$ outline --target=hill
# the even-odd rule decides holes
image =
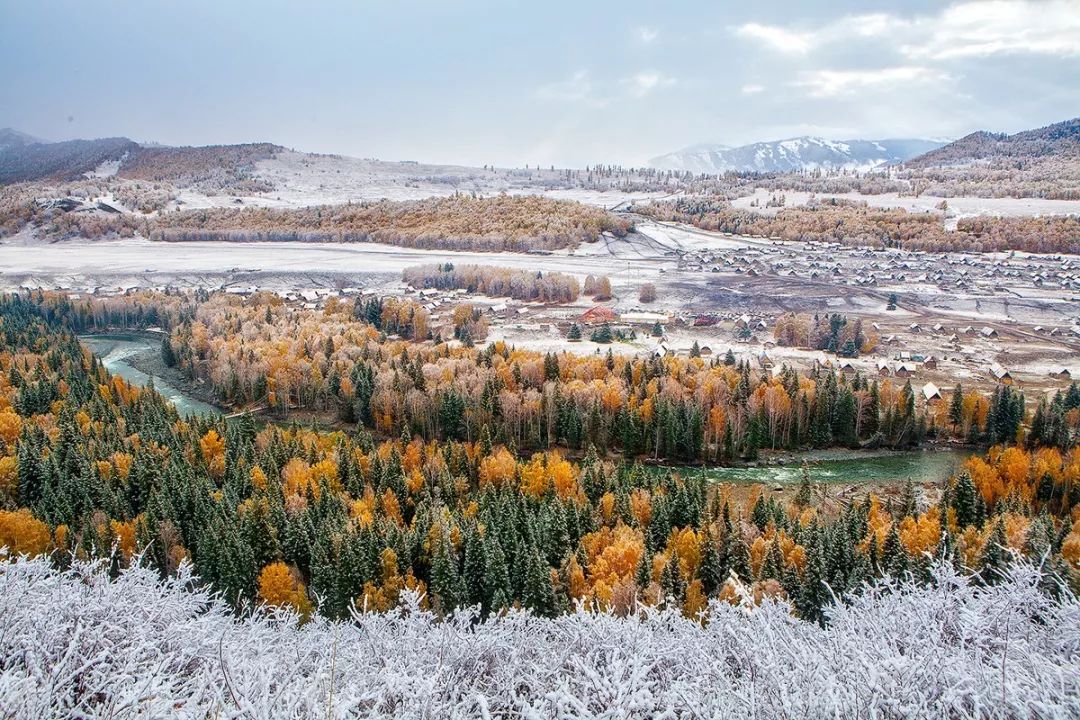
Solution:
[[[962,165],[979,162],[1008,160],[1029,160],[1038,158],[1061,157],[1080,159],[1080,117],[1040,128],[1019,132],[1012,135],[982,131],[972,133],[958,140],[920,155],[904,163],[909,168]]]
[[[35,137],[23,132],[10,128],[2,128],[0,131],[0,152],[10,147],[19,147],[36,143],[46,143],[48,141]]]
[[[267,143],[194,147],[145,146],[125,137],[46,142],[12,129],[0,130],[0,184],[31,181],[71,181],[87,176],[118,176],[122,178],[169,182],[179,185],[195,185],[211,183],[220,187],[246,181],[256,161],[272,157],[284,148]]]
[[[33,143],[11,144],[0,150],[0,184],[46,179],[55,180],[72,180],[91,172],[106,162],[120,160],[140,146],[128,138],[117,137],[92,140],[75,140],[53,143]]]

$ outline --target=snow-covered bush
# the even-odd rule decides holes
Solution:
[[[0,564],[0,715],[6,718],[106,717],[277,718],[335,717],[714,718],[861,718],[1076,717],[1080,712],[1080,604],[1071,594],[1056,602],[1038,590],[1039,572],[1028,564],[1016,567],[1008,580],[994,587],[977,587],[948,567],[938,568],[934,584],[878,586],[831,609],[828,629],[796,619],[783,604],[766,603],[753,609],[714,603],[705,628],[673,611],[646,610],[642,617],[627,619],[583,612],[544,620],[519,611],[481,624],[466,615],[441,623],[413,603],[395,615],[359,615],[347,624],[318,619],[299,626],[293,616],[258,613],[239,619],[205,590],[195,588],[187,571],[162,583],[153,571],[135,567],[111,581],[105,565],[78,563],[69,572],[57,572],[43,559]]]

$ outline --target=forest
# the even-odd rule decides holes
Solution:
[[[498,196],[485,198],[457,195],[451,197],[399,202],[384,200],[375,202],[285,210],[258,208],[183,211],[162,216],[151,228],[150,239],[165,241],[211,240],[262,241],[378,242],[409,247],[495,251],[555,250],[597,240],[602,231],[624,236],[633,224],[602,209],[570,201],[555,200],[537,196]]]
[[[139,180],[76,183],[61,189],[34,184],[0,187],[0,233],[12,235],[30,223],[43,237],[99,239],[114,234],[125,238],[137,234],[157,241],[312,242],[376,242],[414,248],[487,251],[545,251],[574,247],[583,242],[596,242],[605,231],[621,237],[632,230],[631,221],[599,208],[572,201],[525,195],[478,198],[466,195],[411,201],[382,200],[357,204],[325,205],[286,210],[254,207],[164,211],[166,204],[177,196],[170,184],[156,180],[156,165],[140,166]],[[63,211],[39,197],[92,197],[106,188],[131,208],[156,214]],[[257,181],[235,178],[222,170],[222,182],[251,184]],[[251,187],[245,191],[261,191],[266,188]]]
[[[706,230],[780,238],[789,241],[833,242],[848,246],[890,247],[916,251],[947,252],[990,252],[1012,250],[1040,253],[1080,253],[1080,218],[1074,215],[1015,217],[968,217],[959,219],[955,230],[945,230],[944,215],[937,213],[916,213],[897,208],[878,208],[854,201],[842,199],[820,199],[804,206],[781,208],[774,216],[735,208],[726,201],[699,197],[684,197],[677,200],[634,205],[633,212],[659,220],[685,222]]]
[[[1004,385],[988,395],[956,386],[943,401],[924,402],[908,380],[840,373],[822,366],[803,374],[789,366],[767,371],[729,354],[708,359],[698,356],[640,357],[527,351],[498,342],[483,347],[428,340],[469,335],[478,342],[487,330],[482,316],[467,302],[453,307],[447,328],[433,321],[426,310],[405,297],[330,299],[322,309],[303,309],[265,292],[243,298],[223,293],[171,294],[143,292],[123,296],[72,300],[61,294],[36,293],[43,312],[80,332],[160,326],[171,329],[162,346],[165,362],[211,391],[220,404],[240,410],[264,405],[278,421],[314,414],[329,423],[361,424],[384,439],[410,433],[426,440],[476,440],[485,426],[495,442],[526,452],[561,449],[580,455],[591,445],[602,453],[685,462],[753,460],[762,449],[800,449],[839,446],[909,448],[927,441],[951,439],[985,445],[1014,441],[1025,416],[1023,393]],[[1080,394],[1071,388],[1052,403],[1044,400],[1035,414],[1037,434],[1065,450],[1076,440]],[[784,316],[777,325],[778,338],[797,326],[800,336],[809,329],[823,347],[870,342],[857,319]]]
[[[79,316],[74,306],[38,294],[3,298],[0,308],[0,544],[29,555],[47,553],[60,568],[81,558],[106,557],[117,570],[139,560],[167,578],[190,561],[196,575],[239,610],[257,602],[335,618],[393,608],[405,592],[421,593],[423,605],[441,616],[471,605],[483,617],[517,606],[547,617],[565,613],[578,603],[627,615],[642,607],[670,607],[696,618],[713,598],[737,601],[742,587],[756,599],[785,598],[801,618],[823,623],[834,593],[857,592],[886,575],[931,580],[936,558],[948,558],[989,586],[1001,580],[1018,557],[1042,558],[1055,577],[1074,584],[1080,559],[1080,528],[1072,526],[1080,491],[1080,451],[1075,447],[1080,388],[1075,385],[1042,408],[1041,435],[1023,433],[1015,393],[1003,388],[990,402],[986,431],[995,444],[985,455],[972,457],[957,478],[943,478],[935,493],[909,483],[896,498],[873,494],[850,504],[827,503],[809,468],[793,501],[785,503],[755,486],[745,498],[690,471],[673,472],[632,462],[633,453],[612,457],[583,436],[581,454],[554,444],[533,451],[483,427],[472,437],[461,427],[426,438],[408,423],[389,425],[393,437],[367,418],[336,432],[215,417],[182,419],[162,396],[109,376],[71,333]],[[387,372],[414,379],[415,349],[392,343],[381,349]],[[494,370],[514,379],[504,350],[490,349],[452,364]],[[710,367],[734,385],[736,411],[752,417],[750,397],[737,388],[750,381],[747,369]],[[354,389],[370,385],[375,348],[355,348],[361,366]],[[831,375],[821,382],[841,397],[845,380]],[[689,369],[676,366],[667,382],[679,383]],[[440,422],[467,415],[451,405]],[[1057,435],[1047,430],[1050,417],[1064,424]]]
[[[908,381],[838,374],[823,368],[806,375],[786,366],[775,374],[731,358],[594,356],[521,350],[500,342],[481,347],[419,341],[436,336],[481,339],[486,327],[467,303],[451,312],[453,327],[438,331],[423,308],[400,298],[329,302],[321,311],[289,307],[272,295],[255,295],[245,300],[218,293],[197,304],[189,319],[174,325],[165,347],[169,363],[213,390],[220,403],[240,409],[264,403],[284,419],[297,411],[319,412],[347,423],[359,422],[388,438],[406,431],[422,438],[475,441],[486,426],[494,440],[525,452],[563,447],[579,453],[591,445],[600,451],[681,461],[754,459],[762,448],[916,446],[930,438],[996,442],[1014,438],[1022,416],[1023,394],[1007,388],[991,396],[960,390],[950,402],[925,404]],[[92,318],[89,300],[59,311]]]
[[[570,275],[557,272],[534,272],[488,265],[455,264],[448,262],[439,264],[429,264],[406,269],[403,273],[403,281],[415,288],[431,288],[443,290],[461,289],[494,297],[508,297],[523,301],[539,301],[549,303],[571,303],[579,297],[580,289],[577,279]]]

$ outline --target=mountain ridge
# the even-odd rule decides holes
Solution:
[[[720,145],[700,144],[650,159],[649,165],[657,169],[687,171],[706,174],[728,172],[788,172],[808,170],[868,170],[898,163],[942,146],[942,142],[915,138],[895,138],[876,140],[846,140],[834,141],[814,136],[800,136],[780,140],[760,142],[734,147]]]
[[[235,179],[242,178],[254,163],[285,149],[272,143],[249,143],[229,145],[189,146],[166,146],[154,143],[143,144],[126,137],[69,140],[56,142],[43,141],[20,131],[6,128],[0,131],[0,185],[18,182],[44,180],[68,181],[86,176],[118,174],[123,177],[157,181],[183,179],[196,181],[217,175],[231,176]]]
[[[938,166],[971,164],[975,162],[1010,159],[1027,159],[1057,156],[1080,157],[1080,117],[1011,134],[979,130],[940,147],[912,158],[904,163],[906,167],[919,168]]]

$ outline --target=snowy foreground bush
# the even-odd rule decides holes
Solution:
[[[476,626],[465,617],[443,623],[414,607],[394,616],[360,615],[350,624],[317,619],[298,627],[294,619],[260,614],[239,620],[205,590],[190,591],[189,577],[161,583],[153,571],[133,568],[111,581],[101,565],[80,564],[69,572],[54,571],[44,559],[0,564],[0,716],[7,718],[99,717],[286,718],[302,717],[747,718],[860,718],[1075,717],[1080,715],[1080,604],[1073,596],[1056,603],[1037,590],[1038,572],[1029,566],[1018,567],[1007,582],[992,588],[977,588],[945,566],[932,586],[873,590],[832,611],[828,630],[792,617],[782,604],[766,604],[754,610],[714,604],[711,622],[705,628],[673,612],[651,611],[638,620],[582,612],[547,621],[520,611]]]

